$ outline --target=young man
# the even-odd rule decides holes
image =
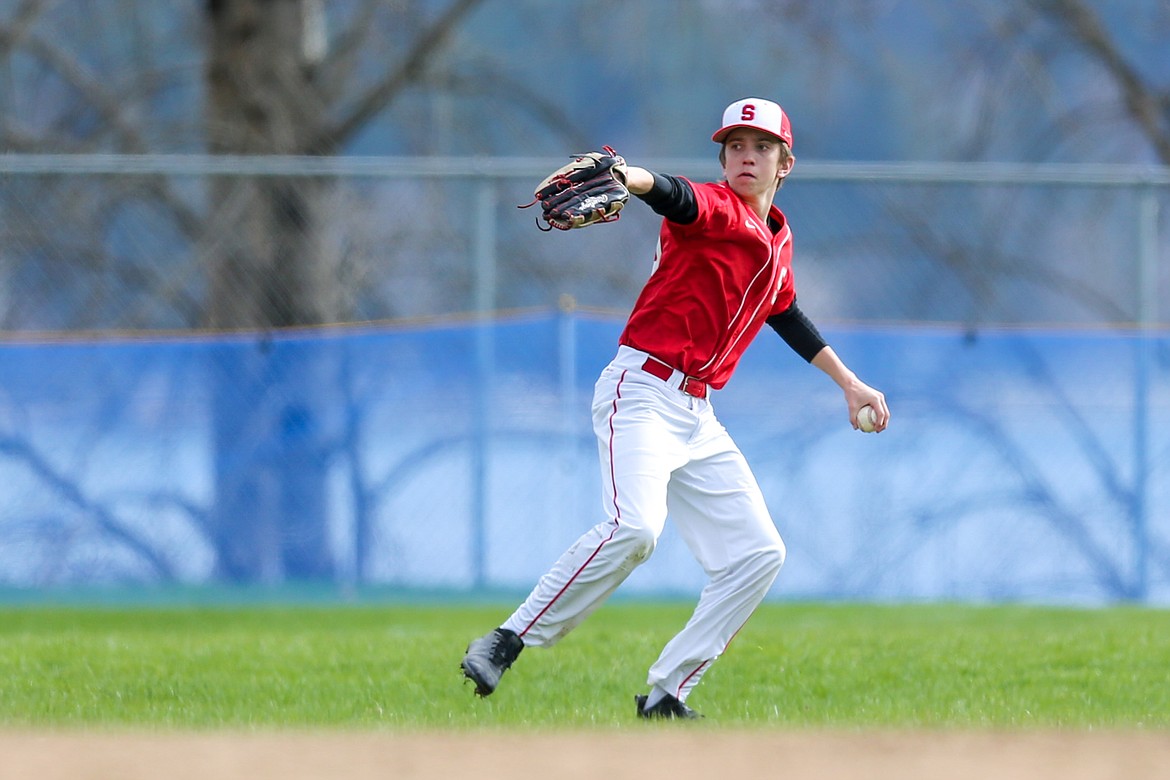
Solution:
[[[795,162],[790,121],[777,103],[749,97],[729,105],[712,140],[720,144],[724,181],[700,184],[630,166],[626,187],[664,218],[653,268],[620,338],[618,352],[596,383],[592,411],[599,448],[607,519],[582,535],[539,581],[529,596],[499,628],[470,643],[461,666],[480,696],[489,696],[525,646],[552,646],[590,615],[654,549],[669,515],[709,578],[689,623],[667,644],[648,673],[649,692],[635,697],[638,715],[647,718],[693,718],[699,715],[685,704],[688,695],[764,598],[784,562],[785,550],[755,479],[739,449],[715,417],[708,390],[724,387],[749,343],[766,322],[802,357],[828,375],[843,391],[851,424],[857,429],[859,409],[868,405],[876,412],[876,431],[884,430],[890,418],[883,394],[857,379],[797,306],[792,270],[792,233],[782,212],[771,202]]]

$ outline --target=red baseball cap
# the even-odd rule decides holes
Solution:
[[[721,143],[729,132],[734,129],[744,127],[756,129],[770,134],[786,142],[791,149],[794,142],[789,119],[781,107],[777,103],[761,98],[744,98],[729,105],[723,113],[722,127],[711,136],[714,142]]]

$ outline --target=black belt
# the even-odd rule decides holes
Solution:
[[[664,381],[669,381],[675,371],[667,364],[649,355],[641,368],[646,372]],[[702,399],[707,397],[708,387],[706,383],[696,378],[685,375],[678,388],[685,393],[694,397]]]

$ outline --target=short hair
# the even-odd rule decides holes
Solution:
[[[780,148],[780,161],[783,162],[792,157],[792,152],[787,142],[777,138]],[[719,155],[719,159],[721,166],[726,167],[726,140],[721,145]]]

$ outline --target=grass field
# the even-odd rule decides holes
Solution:
[[[690,613],[691,604],[615,602],[603,608],[554,650],[527,649],[491,699],[476,699],[457,670],[466,642],[506,618],[510,607],[452,605],[210,608],[76,608],[15,607],[0,609],[0,727],[17,728],[267,729],[526,729],[624,726],[634,721],[632,696],[644,688],[645,670]],[[706,726],[860,729],[1163,729],[1170,725],[1170,612],[1135,608],[1087,610],[1016,607],[807,605],[766,603],[688,701],[705,715]]]

